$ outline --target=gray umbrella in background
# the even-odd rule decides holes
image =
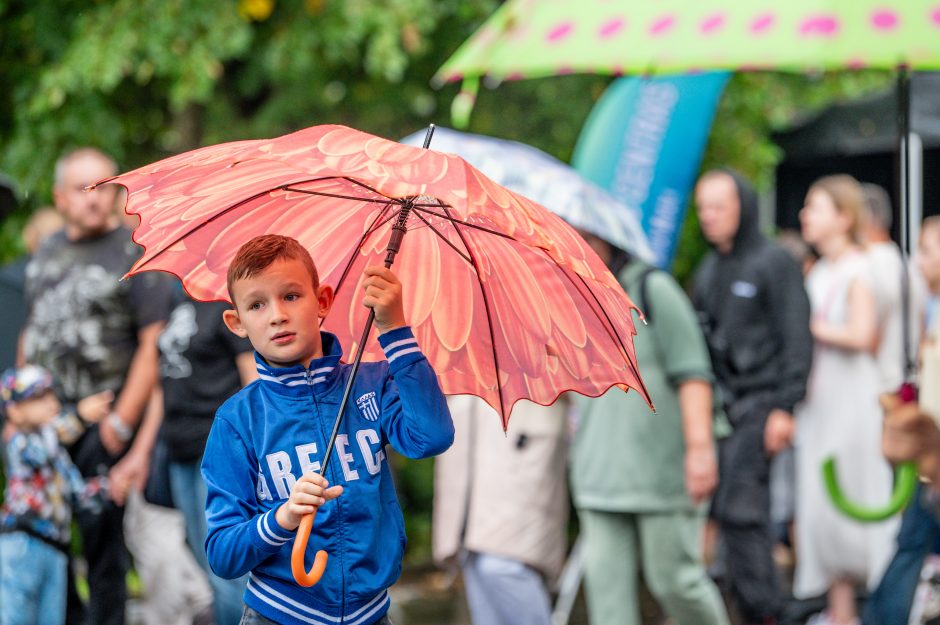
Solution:
[[[536,148],[519,142],[457,131],[437,126],[431,147],[437,151],[454,153],[463,158],[494,181],[546,207],[576,228],[587,231],[648,262],[654,262],[655,258],[641,224],[638,212],[582,176],[567,164]],[[425,134],[423,130],[403,138],[400,142],[421,147]]]

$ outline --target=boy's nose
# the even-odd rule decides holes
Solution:
[[[278,303],[273,303],[270,308],[271,310],[270,320],[271,324],[280,324],[286,320],[286,314],[283,306]]]

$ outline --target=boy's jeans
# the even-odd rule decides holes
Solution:
[[[63,625],[65,618],[67,557],[61,551],[37,538],[23,532],[0,533],[0,625]]]
[[[275,622],[268,619],[246,605],[239,625],[277,625]],[[387,615],[370,625],[393,625],[388,616]]]

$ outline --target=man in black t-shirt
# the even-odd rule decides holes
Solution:
[[[83,148],[62,156],[55,168],[54,204],[67,222],[64,230],[44,241],[27,268],[27,321],[23,336],[23,351],[26,362],[46,367],[56,378],[61,399],[67,403],[104,390],[113,390],[116,398],[110,415],[89,429],[69,450],[82,475],[93,476],[113,466],[128,446],[157,380],[158,366],[156,339],[166,320],[171,285],[166,276],[149,272],[124,281],[120,280],[143,251],[132,241],[130,231],[121,225],[116,210],[117,188],[110,184],[85,192],[85,186],[116,174],[115,164],[107,155],[95,149]],[[99,515],[78,514],[77,519],[88,564],[89,602],[87,622],[96,625],[122,625],[124,620],[127,566],[122,528],[123,508],[109,506]],[[70,595],[69,624],[77,623],[76,598]],[[124,471],[125,479],[140,479],[143,466]]]

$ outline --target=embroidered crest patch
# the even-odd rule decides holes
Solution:
[[[375,392],[369,392],[362,395],[356,400],[356,404],[360,412],[365,419],[371,421],[377,421],[379,416],[379,409],[377,404]]]

